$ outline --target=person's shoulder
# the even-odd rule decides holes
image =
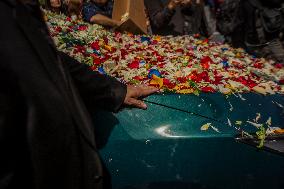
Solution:
[[[12,18],[13,16],[13,7],[14,9],[17,5],[17,2],[14,0],[1,0],[0,3],[0,16],[1,18],[5,18],[6,19],[2,19],[2,21],[1,25],[5,25],[5,23],[12,21],[8,18]]]

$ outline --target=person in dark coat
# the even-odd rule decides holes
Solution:
[[[233,46],[237,47],[239,46],[244,48],[250,53],[255,55],[259,57],[263,57],[274,60],[276,63],[280,63],[284,64],[284,48],[280,41],[280,37],[284,27],[283,18],[283,13],[281,9],[284,2],[283,0],[274,0],[270,1],[262,0],[240,0],[240,12],[238,16],[243,20],[242,24],[234,31],[234,35],[232,35],[232,41]],[[241,32],[244,35],[240,35]]]
[[[69,189],[102,189],[104,182],[104,175],[101,162],[95,142],[94,127],[85,104],[93,107],[106,109],[110,111],[118,111],[123,104],[145,109],[146,105],[137,98],[156,92],[155,88],[143,86],[127,86],[110,77],[92,71],[86,66],[79,63],[65,54],[57,52],[49,35],[37,3],[25,4],[16,0],[1,0],[0,5],[0,15],[2,19],[0,34],[0,127],[0,189],[18,188],[39,189],[50,189],[54,188]]]
[[[153,34],[166,35],[189,35],[200,34],[203,36],[207,36],[208,34],[206,26],[206,21],[203,6],[204,6],[203,1],[197,0],[144,0],[146,11],[148,15],[150,22],[151,27]]]

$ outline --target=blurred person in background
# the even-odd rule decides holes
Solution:
[[[60,13],[64,13],[65,3],[65,1],[61,0],[39,0],[39,3],[42,8],[46,9],[59,14]]]
[[[283,6],[283,0],[274,0],[270,1],[264,0],[225,0],[220,6],[217,15],[217,29],[225,36],[227,41],[235,47],[240,47],[246,49],[250,53],[255,55],[255,56],[268,58],[272,59],[277,63],[284,63],[284,49],[280,39],[284,27]]]
[[[224,1],[219,1],[216,7],[216,29],[225,37],[225,41],[235,47],[243,47],[244,49],[243,40],[243,32],[241,26],[244,21],[241,12],[241,7],[240,0],[222,0]]]
[[[203,6],[204,6],[203,0],[168,0],[170,1],[164,0],[144,0],[145,5],[150,22],[153,34],[166,35],[189,35],[200,34],[203,36],[207,36],[208,32],[207,33],[206,23]]]
[[[63,13],[72,18],[73,20],[82,19],[82,9],[84,0],[39,0],[39,3],[41,7],[45,9],[50,10],[57,13]]]
[[[216,15],[219,5],[225,1],[223,0],[205,0],[205,4],[204,9],[205,16],[208,30],[209,39],[214,42],[220,43],[224,43],[225,41],[225,39],[223,35],[218,31],[217,26],[217,20]]]
[[[83,0],[69,0],[66,2],[67,6],[67,15],[71,17],[73,20],[82,19],[82,12],[83,4]]]
[[[263,0],[250,0],[246,1],[242,0],[243,13],[243,17],[248,19],[244,19],[244,26],[245,34],[244,38],[246,47],[249,52],[254,53],[258,56],[263,56],[274,60],[279,63],[284,63],[284,49],[282,44],[280,40],[280,35],[284,28],[284,21],[283,12],[282,8],[283,0],[269,0],[271,1]]]

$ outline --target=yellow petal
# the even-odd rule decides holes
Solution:
[[[154,76],[153,74],[152,79],[150,82],[151,85],[159,85],[159,87],[160,89],[163,85],[163,78],[161,78],[155,75]]]
[[[154,39],[154,40],[159,41],[161,41],[161,36],[156,36]]]
[[[106,50],[111,51],[112,49],[112,47],[108,45],[106,45],[104,46]]]
[[[255,92],[265,95],[267,94],[266,90],[264,88],[257,86],[256,85],[253,89]]]
[[[180,89],[182,90],[177,90],[177,93],[184,94],[190,94],[194,92],[194,90],[192,89]]]
[[[279,130],[275,130],[274,133],[277,134],[284,134],[284,129],[277,129]]]
[[[202,125],[200,129],[203,131],[207,131],[211,125],[211,123],[205,123],[207,124]]]
[[[238,125],[242,125],[242,121],[236,121],[235,124]]]

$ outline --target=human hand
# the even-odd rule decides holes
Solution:
[[[127,93],[124,102],[125,105],[134,107],[142,109],[147,109],[147,105],[141,100],[138,99],[141,98],[142,98],[150,95],[157,92],[160,89],[154,88],[156,87],[151,87],[144,85],[138,85],[134,86],[132,85],[128,85],[127,88]]]
[[[167,9],[173,10],[174,9],[184,1],[185,0],[170,0],[167,7],[169,8]]]

